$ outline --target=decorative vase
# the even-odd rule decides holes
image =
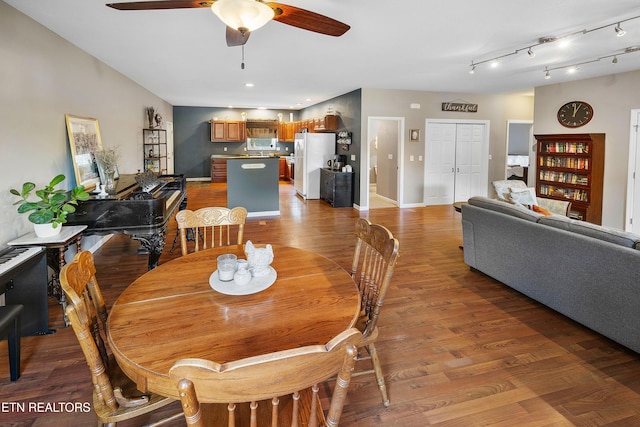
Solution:
[[[105,180],[104,185],[104,190],[108,193],[112,193],[115,189],[115,171],[113,170],[105,170],[104,176]]]
[[[46,224],[34,224],[34,230],[37,237],[44,238],[52,237],[60,234],[63,226],[59,224],[54,228],[52,223],[48,223]]]

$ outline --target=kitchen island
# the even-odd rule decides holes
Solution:
[[[279,157],[227,157],[227,203],[229,208],[241,206],[247,209],[249,217],[256,216],[275,216],[280,215],[279,204]]]

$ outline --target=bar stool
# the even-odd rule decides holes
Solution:
[[[20,375],[20,350],[21,328],[21,314],[23,310],[23,305],[10,305],[8,306],[0,306],[0,338],[8,337],[8,348],[10,367],[10,377],[11,381],[16,381]]]

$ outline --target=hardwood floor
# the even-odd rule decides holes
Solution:
[[[640,356],[616,344],[533,301],[490,278],[469,269],[463,261],[460,215],[450,206],[405,209],[389,208],[361,212],[348,208],[333,209],[322,201],[302,201],[288,184],[281,184],[281,217],[248,219],[244,237],[256,243],[275,243],[313,250],[348,268],[354,244],[353,225],[360,215],[387,226],[399,239],[401,255],[381,315],[378,348],[392,405],[384,409],[373,375],[353,378],[340,425],[347,426],[640,426]],[[90,374],[72,330],[63,327],[60,307],[51,302],[50,326],[58,331],[53,335],[22,338],[22,376],[16,383],[10,383],[6,344],[0,346],[0,426],[95,426],[93,412],[67,411],[67,402],[91,402]],[[137,254],[138,244],[125,236],[115,236],[95,253],[99,279],[108,307],[125,287],[146,270],[146,257]],[[224,188],[221,184],[189,183],[189,208],[226,204]],[[175,221],[167,231],[167,245],[160,262],[179,256],[179,248],[169,253],[175,232]],[[39,402],[58,404],[52,407],[31,407]],[[139,423],[127,422],[119,425],[136,427]]]

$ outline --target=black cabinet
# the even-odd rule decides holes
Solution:
[[[329,169],[321,169],[320,198],[331,204],[334,208],[341,207],[352,207],[353,203],[353,186],[354,172],[342,172]]]

